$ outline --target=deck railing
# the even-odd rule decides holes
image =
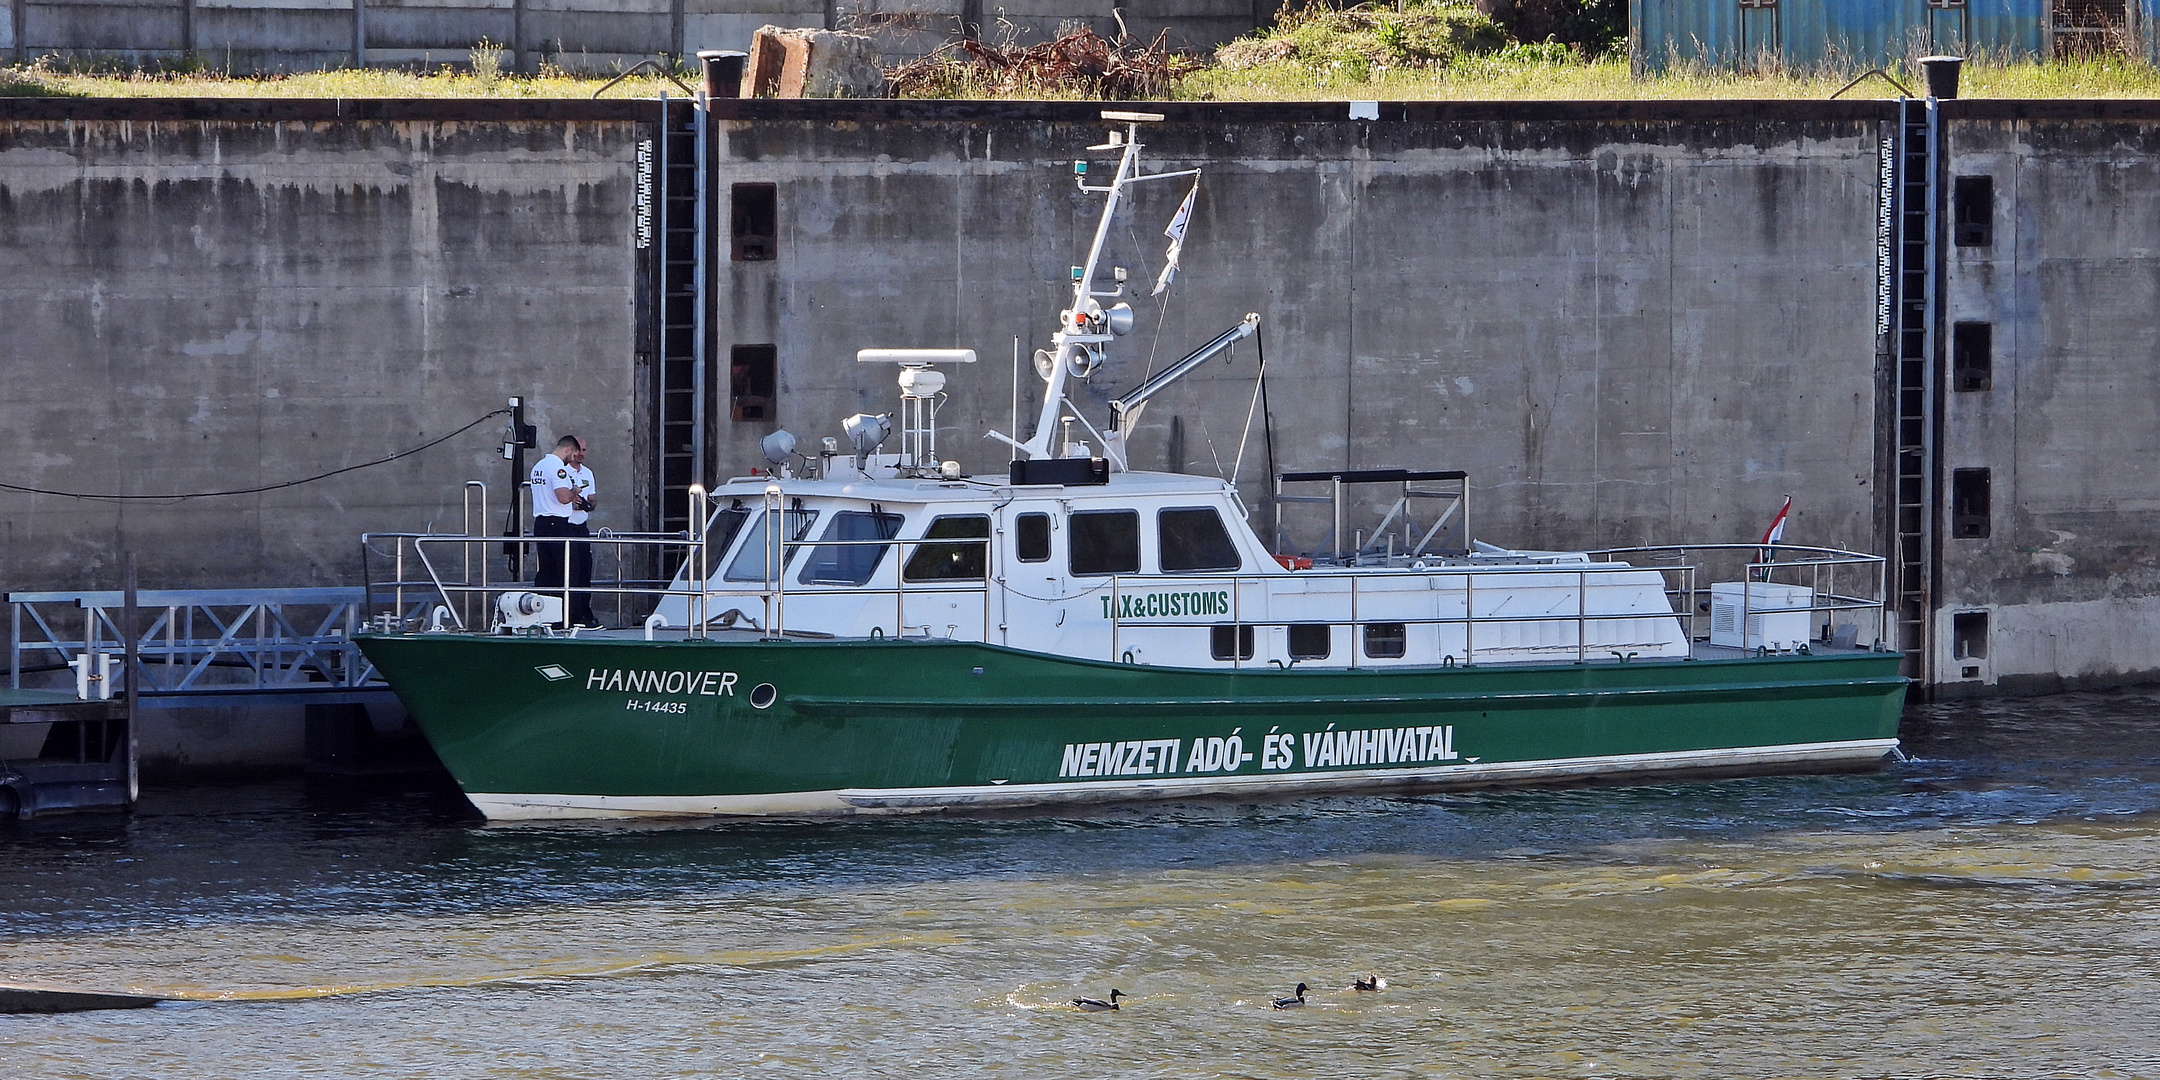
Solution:
[[[1628,642],[1592,642],[1593,624],[1674,621],[1688,645],[1707,640],[1709,583],[1774,583],[1807,590],[1805,605],[1780,604],[1757,611],[1755,589],[1739,589],[1739,650],[1756,653],[1769,644],[1755,635],[1751,614],[1806,615],[1810,644],[1826,624],[1847,646],[1884,640],[1886,561],[1875,556],[1805,545],[1724,545],[1614,548],[1578,554],[1509,553],[1389,566],[1268,573],[1108,575],[1062,600],[1104,595],[1109,632],[1107,660],[1135,660],[1126,638],[1132,628],[1205,628],[1234,627],[1227,661],[1242,667],[1260,654],[1244,647],[1246,629],[1322,622],[1362,629],[1369,624],[1461,628],[1461,649],[1426,661],[1468,665],[1496,655],[1544,650],[1578,662],[1629,661]],[[712,516],[699,498],[692,531],[680,534],[601,534],[588,540],[525,539],[546,558],[557,544],[590,543],[618,566],[680,564],[684,575],[675,582],[641,581],[622,575],[581,590],[565,584],[544,589],[568,611],[576,594],[616,602],[619,625],[644,621],[648,636],[660,628],[700,639],[717,630],[756,632],[765,637],[825,637],[826,632],[790,627],[788,603],[833,596],[890,598],[892,636],[939,636],[931,622],[910,623],[909,597],[973,595],[980,606],[981,640],[999,641],[1009,615],[999,601],[1018,597],[990,572],[990,538],[812,539],[785,536],[786,528],[765,528],[763,580],[718,584],[705,526]],[[472,550],[500,538],[381,532],[366,537],[370,560],[386,559],[391,578],[369,583],[370,623],[383,629],[491,630],[496,598],[509,592],[542,592],[523,582],[487,580],[488,560]],[[891,585],[789,582],[800,548],[894,549]],[[1314,588],[1337,582],[1347,610],[1306,621],[1258,614],[1250,594],[1293,573]],[[1127,617],[1121,598],[1130,591],[1171,587],[1228,588],[1231,610],[1204,618]],[[1572,578],[1573,610],[1517,614],[1478,611],[1479,591],[1524,584],[1523,574]],[[1442,593],[1459,581],[1459,614],[1413,616],[1371,607],[1396,573],[1440,578]],[[911,553],[927,545],[981,549],[985,577],[911,582],[906,569]],[[1661,574],[1666,602],[1658,611],[1614,611],[1593,600],[1610,574]],[[1573,642],[1534,645],[1492,641],[1500,627],[1555,623],[1572,627]],[[646,618],[661,600],[683,604],[683,626]],[[766,494],[767,521],[785,521],[785,507],[776,489]],[[1353,640],[1347,667],[1373,666],[1365,650]],[[887,634],[883,619],[872,624],[871,636]],[[961,624],[947,624],[945,637],[959,635]],[[1261,663],[1295,664],[1274,656]],[[873,564],[884,575],[882,555]]]

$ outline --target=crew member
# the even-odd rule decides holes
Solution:
[[[590,545],[581,540],[591,535],[586,524],[595,502],[594,474],[584,466],[587,448],[583,440],[574,435],[563,435],[551,454],[540,459],[532,468],[529,477],[539,558],[534,584],[539,591],[559,593],[564,586],[566,565],[570,592],[568,622],[575,625],[597,625],[591,606],[592,559]],[[567,542],[552,538],[574,538]]]

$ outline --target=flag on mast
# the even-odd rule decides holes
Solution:
[[[1771,546],[1781,543],[1792,502],[1792,496],[1788,495],[1759,542],[1763,546],[1758,549],[1757,558],[1758,563],[1774,562],[1775,552]],[[1767,567],[1757,571],[1758,580],[1767,580]]]
[[[1197,194],[1199,183],[1196,176],[1194,184],[1163,234],[1171,239],[1166,255],[1166,264],[1150,295],[1160,295],[1170,286],[1178,269],[1182,243]]]

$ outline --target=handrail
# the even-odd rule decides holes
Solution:
[[[1525,562],[1471,557],[1404,573],[1360,574],[1331,569],[1297,573],[1306,594],[1346,596],[1349,622],[1462,627],[1460,663],[1474,663],[1480,655],[1545,650],[1545,644],[1480,645],[1478,628],[1552,622],[1573,626],[1573,638],[1551,646],[1571,649],[1578,663],[1593,660],[1592,625],[1676,619],[1682,639],[1699,642],[1709,576],[1701,559],[1722,555],[1735,570],[1713,580],[1806,590],[1805,601],[1769,605],[1754,586],[1737,590],[1741,649],[1757,645],[1747,617],[1760,612],[1807,614],[1810,641],[1828,613],[1885,611],[1886,560],[1879,556],[1808,545],[1732,543],[1620,547],[1568,554],[1566,561]],[[689,547],[677,577],[664,583],[623,580],[545,590],[567,602],[575,595],[681,599],[685,633],[700,640],[716,628],[713,613],[730,599],[756,603],[763,616],[753,629],[767,637],[789,636],[788,601],[821,603],[828,597],[893,597],[894,635],[909,635],[910,595],[978,595],[984,642],[1010,616],[1011,590],[993,572],[992,537],[788,538],[783,496],[764,534],[766,562],[759,579],[740,583],[718,582],[704,522],[676,534],[608,534],[588,539],[527,540],[534,544],[608,544],[622,550]],[[531,590],[525,583],[490,580],[486,569],[451,580],[437,551],[444,544],[489,544],[495,538],[424,533],[376,533],[363,538],[370,547],[394,542],[395,580],[369,582],[367,602],[388,591],[396,602],[394,621],[407,622],[415,611],[431,611],[437,601],[407,604],[408,588],[439,599],[461,631],[481,628],[461,616],[472,597]],[[1228,615],[1233,626],[1305,623],[1272,610],[1251,624],[1248,589],[1286,580],[1290,572],[1107,574],[1079,594],[1106,591],[1109,659],[1118,661],[1129,644],[1128,627],[1210,627],[1222,625],[1221,618],[1127,618],[1122,601],[1134,589],[1229,584]],[[887,583],[790,583],[789,576],[809,572],[795,563],[801,548],[893,549],[889,571],[881,555],[870,572]],[[1479,611],[1478,596],[1503,581],[1573,591],[1572,613]],[[1600,610],[1593,592],[1609,574],[1659,574],[1667,602],[1649,610]],[[910,554],[927,544],[981,550],[982,578],[910,579]],[[1414,580],[1447,594],[1448,614],[1373,612],[1374,597],[1388,595],[1388,585]],[[1857,572],[1871,577],[1872,592],[1839,576]],[[1362,667],[1361,649],[1353,645],[1346,665]],[[1245,663],[1241,639],[1232,645],[1230,660]],[[1332,625],[1342,625],[1343,611],[1321,616]],[[936,623],[925,621],[920,632],[933,636]],[[718,629],[732,629],[734,621],[724,614]]]

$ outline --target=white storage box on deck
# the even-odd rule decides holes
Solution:
[[[1725,582],[1711,584],[1711,645],[1751,649],[1793,650],[1813,639],[1812,591],[1809,587],[1765,582]],[[1745,588],[1746,632],[1740,622]]]

